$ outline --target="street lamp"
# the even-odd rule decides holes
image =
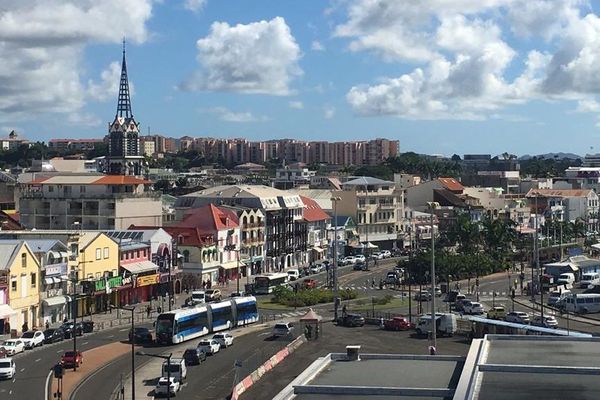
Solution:
[[[334,296],[334,320],[337,321],[338,317],[339,294],[337,274],[338,275],[337,267],[338,269],[337,244],[337,205],[338,201],[341,201],[341,197],[337,196],[335,197],[331,197],[330,200],[332,201],[334,210],[334,230],[333,253],[333,274]]]
[[[73,305],[73,328],[72,332],[73,340],[73,352],[76,353],[77,351],[77,344],[76,340],[77,334],[77,287],[78,280],[79,266],[80,265],[88,263],[93,263],[93,261],[80,261],[75,268],[71,269],[72,278],[68,280],[72,283],[73,289],[73,297],[72,301]],[[76,371],[77,366],[75,362],[73,364],[73,371]],[[83,317],[83,311],[82,313],[82,319]]]
[[[432,329],[432,339],[433,347],[434,351],[437,351],[437,337],[435,316],[435,286],[436,282],[435,263],[435,242],[434,219],[434,210],[439,207],[439,202],[429,202],[427,203],[431,213],[430,215],[431,231],[431,288],[431,307]]]
[[[171,353],[167,356],[156,354],[152,354],[146,353],[142,351],[138,351],[136,355],[145,356],[160,358],[166,360],[167,360],[167,381],[168,379],[167,386],[167,399],[170,400],[170,370],[172,353]]]
[[[135,306],[125,307],[117,307],[113,305],[110,305],[111,308],[116,309],[123,310],[131,312],[131,368],[131,396],[132,400],[135,400],[135,347],[134,320],[134,316]]]

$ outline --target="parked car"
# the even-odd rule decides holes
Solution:
[[[436,286],[434,289],[435,295],[437,297],[441,297],[442,293],[441,288]],[[432,291],[431,287],[430,287],[426,289],[430,294]]]
[[[363,271],[367,269],[367,267],[366,263],[362,262],[359,261],[359,262],[354,263],[353,268],[353,270]]]
[[[346,256],[341,260],[341,264],[343,265],[347,265],[356,263],[357,260],[356,257],[352,256]]]
[[[207,355],[204,351],[198,348],[189,348],[187,349],[186,349],[183,355],[186,365],[197,365],[206,360]]]
[[[191,293],[190,303],[193,305],[202,304],[206,302],[206,295],[204,290],[192,290]]]
[[[560,274],[558,279],[557,282],[559,285],[570,285],[574,284],[576,280],[575,275],[576,274],[570,273],[563,273],[561,274]]]
[[[300,275],[300,273],[298,269],[290,269],[286,272],[288,273],[289,280],[292,281],[299,279]]]
[[[522,324],[528,324],[532,321],[531,320],[528,314],[524,312],[520,311],[513,311],[515,312],[510,312],[506,314],[505,321],[510,322]]]
[[[0,348],[3,348],[6,355],[11,356],[15,355],[24,351],[25,347],[23,342],[19,339],[8,339],[10,340],[5,340],[0,346]]]
[[[482,304],[478,302],[470,302],[470,304],[466,305],[464,305],[464,313],[467,314],[484,314],[484,308]]]
[[[42,346],[44,342],[44,335],[42,331],[27,331],[22,334],[20,338],[24,345],[25,349],[32,349],[35,347]]]
[[[435,325],[437,334],[442,335],[453,336],[457,329],[457,322],[456,315],[452,313],[435,313]],[[432,314],[424,314],[420,316],[415,329],[418,335],[427,335],[432,329]]]
[[[383,254],[380,252],[375,252],[370,255],[371,257],[371,258],[379,260],[384,258]]]
[[[566,296],[571,294],[571,291],[567,290],[563,290],[562,292],[560,291],[553,291],[549,293],[547,303],[550,306],[556,306],[560,299],[566,297]]]
[[[82,336],[83,334],[83,328],[80,323],[75,324],[72,322],[64,322],[61,327],[63,330],[66,339],[70,338],[73,336],[73,332],[75,332],[77,336]]]
[[[168,377],[161,377],[158,381],[153,394],[160,396],[165,396],[169,393],[174,396],[176,396],[176,394],[180,389],[180,382],[171,376],[170,381]]]
[[[152,333],[150,332],[148,328],[141,327],[137,327],[132,330],[130,328],[128,336],[129,342],[140,343],[140,344],[147,343],[152,343],[153,341]]]
[[[391,258],[392,256],[392,254],[390,250],[382,250],[380,254],[384,257],[382,258]]]
[[[399,275],[397,273],[393,272],[388,272],[384,281],[385,284],[392,285],[400,283]]]
[[[431,293],[430,293],[426,290],[421,290],[415,294],[414,299],[420,301],[427,301],[431,300]]]
[[[79,351],[66,351],[63,355],[61,359],[61,363],[63,367],[78,367],[82,364],[83,360],[83,354]]]
[[[234,338],[231,334],[227,333],[218,333],[213,335],[212,339],[217,341],[220,345],[221,348],[226,348],[232,345],[233,343]]]
[[[64,333],[61,327],[57,328],[51,328],[44,331],[44,343],[47,344],[58,342],[64,340]]]
[[[14,376],[16,372],[16,367],[15,362],[11,359],[13,358],[0,358],[0,379],[12,379]]]
[[[235,291],[237,292],[232,292],[230,295],[230,297],[242,297],[247,295],[246,292],[239,292]]]
[[[456,297],[461,294],[460,293],[460,292],[456,290],[452,290],[448,292],[444,300],[446,302],[453,303],[456,301]]]
[[[206,301],[220,301],[221,299],[221,291],[218,289],[208,289],[205,291]]]
[[[317,287],[318,282],[314,279],[305,279],[303,282],[303,284],[304,288],[308,289],[312,289]]]
[[[355,314],[349,313],[345,315],[342,315],[344,316],[338,318],[337,323],[337,325],[349,327],[360,327],[364,326],[365,322],[365,319],[359,314]]]
[[[286,322],[284,323],[276,323],[273,328],[272,331],[272,336],[275,337],[288,336],[292,334],[294,330],[294,327],[292,323]]]
[[[354,256],[355,260],[355,262],[360,262],[358,261],[365,262],[366,262],[366,258],[363,254],[359,254]]]
[[[465,311],[465,307],[469,307],[471,305],[472,301],[469,299],[463,298],[465,299],[459,299],[454,303],[454,307],[456,311],[463,312]]]
[[[220,344],[217,340],[211,339],[202,339],[198,344],[197,348],[202,351],[203,351],[208,355],[212,355],[220,351]]]
[[[176,381],[182,383],[187,377],[187,369],[185,361],[183,358],[171,358],[170,363],[168,360],[163,362],[161,370],[161,377],[166,377],[170,376],[172,378]]]
[[[558,322],[554,316],[550,316],[544,315],[543,319],[540,315],[537,315],[532,318],[531,325],[532,325],[549,328],[557,328],[558,326]]]
[[[94,328],[94,322],[90,320],[86,320],[81,323],[83,333],[89,333],[93,332]]]
[[[498,320],[502,320],[506,318],[506,310],[504,306],[493,306],[487,313],[487,318],[492,319]]]
[[[409,322],[407,318],[399,316],[384,321],[384,329],[389,330],[399,331],[408,330],[414,328],[414,324]]]

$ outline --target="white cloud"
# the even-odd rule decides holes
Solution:
[[[231,91],[246,93],[258,93],[274,95],[289,95],[291,91],[289,86],[293,78],[303,73],[298,64],[301,54],[300,49],[283,18],[277,17],[269,21],[263,21],[232,26],[224,22],[213,22],[209,36],[197,40],[198,60],[202,67],[193,77],[180,86],[185,90]]]
[[[408,2],[388,0],[349,0],[347,20],[335,28],[334,33],[337,37],[350,38],[349,50],[373,52],[388,62],[415,63],[414,69],[398,77],[382,77],[377,83],[355,85],[347,93],[346,99],[358,115],[396,115],[404,118],[421,119],[482,119],[505,114],[494,111],[508,104],[521,103],[533,100],[580,100],[578,111],[599,112],[588,100],[591,95],[600,93],[600,45],[597,39],[600,35],[600,18],[592,13],[585,0],[484,0],[475,2],[466,0]],[[517,53],[506,40],[510,29],[514,35],[512,44],[518,46],[518,41],[528,37],[524,52]],[[526,47],[544,42],[541,50]],[[530,41],[530,37],[541,38],[543,41]],[[506,78],[511,67],[512,80]]]
[[[7,119],[17,119],[41,113],[73,113],[81,109],[89,96],[102,95],[101,85],[88,88],[82,82],[85,78],[82,72],[81,58],[86,45],[100,43],[119,43],[124,36],[131,41],[140,43],[146,40],[148,35],[146,24],[151,15],[152,0],[133,0],[125,2],[118,0],[60,0],[46,1],[24,0],[4,0],[0,9],[0,62],[0,115]]]
[[[579,112],[585,113],[592,112],[600,112],[600,103],[593,99],[582,99],[578,101],[576,110],[574,111]]]
[[[303,103],[300,101],[291,101],[288,103],[290,108],[297,109],[303,109],[304,107]]]
[[[328,106],[328,105],[323,107],[324,118],[327,119],[331,119],[334,117],[336,109],[332,106]]]
[[[198,12],[202,10],[206,4],[206,0],[185,0],[184,3],[184,8],[194,12]]]
[[[118,94],[119,88],[121,69],[120,62],[114,61],[101,73],[101,81],[97,83],[91,80],[88,81],[88,93],[91,98],[100,101],[104,101],[108,99],[116,99]]]
[[[219,119],[223,121],[240,123],[251,122],[260,122],[268,120],[268,118],[264,116],[256,116],[249,112],[235,112],[228,109],[224,107],[215,107],[205,110],[208,112],[217,115]]]
[[[316,51],[325,51],[325,47],[319,41],[315,40],[311,43],[311,50]]]

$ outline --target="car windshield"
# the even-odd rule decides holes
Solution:
[[[67,357],[74,357],[76,353],[72,351],[67,351],[64,356]]]
[[[169,369],[171,373],[180,371],[179,370],[179,365],[177,364],[170,364]],[[165,364],[164,368],[166,372],[167,369],[167,366]]]
[[[22,336],[22,338],[33,338],[34,336],[34,332],[30,332],[32,331],[29,332],[25,332]]]
[[[16,342],[14,341],[5,341],[3,344],[3,345],[8,346],[15,346],[16,344]]]
[[[287,325],[283,324],[275,324],[275,326],[274,327],[278,329],[287,329]]]
[[[0,362],[0,368],[9,368],[11,367],[11,363],[10,362],[6,362],[2,361],[4,362]]]
[[[204,346],[210,345],[212,343],[209,341],[201,341],[200,340],[199,345]]]

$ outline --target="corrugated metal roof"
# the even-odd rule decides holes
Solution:
[[[586,197],[593,191],[590,189],[530,189],[526,196],[527,197]]]
[[[363,176],[343,183],[343,186],[349,186],[372,185],[394,185],[394,182],[384,180],[372,177],[367,177]]]
[[[24,243],[24,241],[8,241],[0,240],[0,269],[7,270],[15,257],[18,251]]]

